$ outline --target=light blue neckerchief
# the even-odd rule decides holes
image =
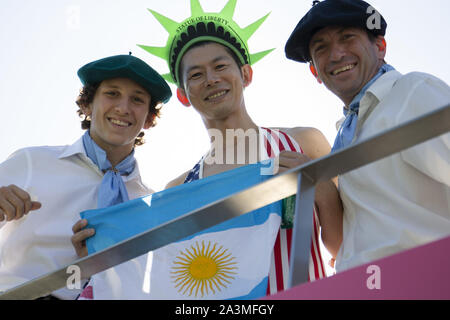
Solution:
[[[134,155],[134,151],[115,167],[113,167],[107,157],[106,152],[97,145],[90,136],[89,131],[87,131],[83,136],[83,143],[87,155],[100,170],[105,173],[100,186],[98,196],[98,208],[102,208],[107,207],[124,202],[129,200],[127,189],[122,179],[121,175],[128,175],[134,170],[136,162]]]
[[[345,116],[345,120],[341,125],[338,132],[332,148],[331,152],[333,152],[350,145],[353,139],[357,125],[358,116],[359,108],[360,101],[366,92],[369,87],[380,77],[385,73],[392,70],[396,70],[390,65],[384,64],[380,69],[376,75],[369,81],[355,97],[350,104],[348,109],[344,107],[343,111]]]

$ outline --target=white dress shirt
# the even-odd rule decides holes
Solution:
[[[336,268],[338,272],[356,266],[450,235],[450,135],[448,133],[345,174],[339,177],[339,188],[344,207],[343,242],[336,259]],[[444,106],[450,103],[450,88],[446,83],[430,75],[416,72],[404,75],[396,71],[390,71],[378,79],[367,91],[360,104],[357,128],[353,144]]]
[[[42,203],[41,209],[30,212],[19,220],[0,223],[0,292],[18,285],[69,264],[78,258],[71,243],[72,227],[80,218],[80,212],[97,207],[97,195],[103,174],[98,168],[86,155],[81,137],[71,146],[41,147],[32,147],[19,150],[12,155],[4,162],[0,164],[0,187],[14,184],[30,193],[38,201]],[[141,180],[138,165],[129,176],[123,177],[130,200],[153,192],[145,186]],[[63,299],[74,299],[82,290],[64,288],[52,294]]]

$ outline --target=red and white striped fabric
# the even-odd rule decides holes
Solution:
[[[287,289],[289,273],[289,264],[292,235],[292,228],[280,228],[276,240],[271,258],[272,260],[269,275],[269,279],[267,295],[274,294],[280,291]],[[303,154],[303,151],[294,139],[287,134],[281,131],[264,128],[260,128],[260,134],[264,137],[263,141],[266,152],[266,157],[271,158],[276,157],[281,151],[295,151]],[[319,241],[319,232],[320,234],[318,218],[314,208],[313,230],[311,246],[311,251],[309,271],[309,281],[311,281],[325,277],[326,275],[320,250]],[[92,284],[90,281],[78,299],[81,300],[93,300],[93,295]]]
[[[287,289],[288,284],[290,253],[292,237],[292,228],[280,228],[274,247],[272,255],[272,261],[269,274],[269,279],[267,295],[273,294]],[[261,128],[261,134],[264,138],[264,146],[267,153],[267,157],[272,158],[277,156],[281,151],[295,151],[303,154],[303,151],[294,139],[287,134],[281,131],[265,128]],[[320,232],[317,214],[315,208],[313,208],[314,212],[312,240],[311,243],[311,251],[309,267],[309,281],[313,281],[325,277],[326,275],[322,257],[320,250],[319,239]]]

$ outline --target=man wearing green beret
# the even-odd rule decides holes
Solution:
[[[429,74],[414,72],[403,75],[385,62],[386,50],[385,32],[387,24],[382,15],[369,4],[360,0],[327,0],[320,2],[314,0],[314,5],[298,24],[286,44],[286,56],[296,61],[309,64],[315,78],[343,101],[345,118],[339,122],[339,130],[332,150],[336,151],[445,106],[450,103],[450,88],[446,83]],[[342,271],[450,235],[450,212],[449,208],[450,178],[448,161],[450,157],[450,135],[446,134],[339,176],[339,189],[344,208],[343,231],[343,241],[336,259],[336,271]]]
[[[162,103],[166,103],[171,98],[171,92],[165,80],[145,62],[131,55],[117,55],[92,62],[79,69],[78,76],[84,86],[76,102],[79,107],[78,113],[82,118],[82,128],[87,130],[83,136],[72,145],[33,147],[18,150],[0,165],[0,258],[0,292],[9,289],[34,278],[55,270],[76,260],[84,249],[82,239],[93,234],[91,229],[79,232],[86,222],[78,221],[80,211],[110,206],[154,192],[142,182],[134,154],[135,146],[143,144],[143,130],[154,126]],[[73,289],[66,288],[54,292],[53,296],[60,299],[75,299],[80,292],[81,287]],[[77,244],[76,253],[71,243],[72,227],[76,235],[72,241]]]

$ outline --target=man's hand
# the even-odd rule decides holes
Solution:
[[[337,179],[335,178],[328,181],[323,181],[315,185],[315,196],[314,201],[321,228],[321,235],[323,243],[332,256],[334,258],[335,258],[342,242],[342,232],[343,208],[337,189]],[[280,173],[301,165],[312,160],[311,158],[306,155],[295,152],[281,152],[279,156],[279,171]]]
[[[71,239],[72,244],[77,254],[80,258],[84,257],[88,255],[88,251],[86,245],[86,239],[94,235],[95,233],[95,229],[90,228],[86,229],[82,229],[87,226],[88,222],[86,219],[81,219],[74,224],[72,228],[73,233],[74,233]]]
[[[311,159],[307,155],[296,152],[290,151],[284,151],[279,154],[279,169],[278,173],[281,173],[287,171],[292,168],[299,166],[307,162],[311,161]]]
[[[41,208],[41,203],[36,201],[32,201],[29,193],[18,187],[14,185],[10,185],[8,186],[0,187],[0,221],[4,221],[6,218],[6,221],[18,220],[31,211],[36,210]]]

